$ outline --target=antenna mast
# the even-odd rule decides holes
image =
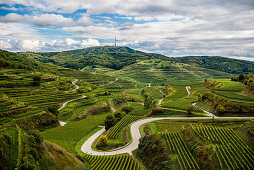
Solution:
[[[117,42],[116,38],[116,34],[115,37],[115,48],[116,46],[116,40]]]

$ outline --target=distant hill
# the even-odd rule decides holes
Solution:
[[[162,61],[169,61],[177,63],[184,63],[192,66],[196,66],[213,70],[215,70],[233,74],[247,73],[254,72],[254,62],[247,61],[227,58],[218,56],[192,56],[173,58],[175,57],[168,57],[163,55],[151,53],[147,53],[135,50],[128,47],[101,46],[100,46],[96,47],[91,47],[83,49],[59,52],[38,53],[30,52],[23,52],[17,53],[23,56],[30,59],[46,63],[53,63],[53,64],[69,68],[77,69],[81,69],[87,66],[95,65],[116,70],[119,70],[125,67],[139,62],[145,60],[155,59],[159,59]]]
[[[140,60],[152,59],[156,58],[166,60],[169,58],[163,55],[155,54],[148,54],[140,51],[134,50],[128,47],[121,47],[106,46],[102,47],[91,47],[83,49],[67,51],[60,52],[38,53],[27,52],[17,53],[28,58],[34,60],[46,63],[52,63],[61,66],[76,69],[80,69],[86,66],[91,65],[100,65],[109,68],[118,70],[128,65],[133,64]]]
[[[229,58],[217,56],[190,56],[186,57],[183,57],[175,59],[175,61],[176,61],[189,64],[192,65],[210,69],[221,71],[233,74],[248,73],[253,73],[254,71],[254,62]]]

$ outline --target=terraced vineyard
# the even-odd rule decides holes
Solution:
[[[186,144],[181,136],[178,132],[163,132],[161,134],[165,140],[168,148],[169,150],[172,154],[176,154],[178,156],[176,156],[179,166],[180,169],[200,169],[199,166],[194,158],[191,153]]]
[[[96,169],[105,170],[111,169],[114,170],[140,170],[144,169],[139,165],[139,163],[132,158],[129,154],[124,154],[112,156],[95,156],[86,154],[85,157],[89,162],[92,170],[98,170]]]
[[[212,150],[214,153],[219,163],[219,169],[254,169],[254,153],[252,149],[244,142],[244,140],[239,137],[233,129],[209,126],[195,125],[196,126],[191,126],[192,130],[205,142],[213,145]]]
[[[197,102],[198,98],[197,95],[191,94],[189,97],[186,90],[186,86],[182,85],[172,85],[173,89],[174,87],[174,92],[171,92],[173,93],[169,95],[164,98],[161,105],[162,105],[162,107],[177,109],[182,110],[186,110],[188,106],[192,104],[193,103]],[[197,112],[201,111],[197,108],[195,108],[193,109]]]
[[[141,117],[132,115],[126,115],[126,116],[113,127],[112,127],[108,133],[108,138],[113,139],[114,139],[118,138],[119,134],[123,128],[127,126],[130,123],[134,121],[139,119]]]
[[[57,107],[59,104],[69,99],[77,98],[79,95],[78,93],[71,91],[66,91],[64,90],[75,87],[71,83],[71,81],[67,78],[58,78],[57,76],[49,75],[38,73],[33,73],[26,70],[18,69],[20,70],[6,69],[0,71],[0,122],[1,124],[9,122],[16,119],[24,118],[33,116],[46,114],[46,109],[52,106]],[[41,76],[41,85],[39,86],[34,85],[33,76]]]

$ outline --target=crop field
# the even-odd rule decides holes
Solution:
[[[181,136],[178,132],[163,132],[165,133],[161,133],[161,134],[166,142],[168,149],[172,154],[176,154],[176,158],[179,165],[179,169],[199,169],[199,165],[198,164],[189,150],[187,145]]]
[[[233,100],[237,102],[237,101],[242,102],[254,102],[254,98],[252,97],[246,96],[241,94],[241,93],[233,91],[225,91],[213,90],[212,92],[218,95],[226,98],[230,100]]]
[[[144,101],[144,99],[141,95],[141,90],[143,89],[126,89],[124,92],[126,95],[131,96],[135,99],[139,100],[140,101]]]
[[[49,74],[45,74],[37,73],[35,74],[41,77],[41,82],[40,86],[35,86],[33,79],[35,73],[33,73],[23,70],[17,70],[7,69],[0,71],[0,120],[1,124],[9,122],[13,120],[31,116],[35,115],[39,115],[45,113],[44,110],[51,106],[57,107],[63,102],[67,100],[79,97],[80,96],[77,92],[68,91],[74,87],[71,82],[69,78],[61,78]],[[13,84],[6,86],[6,79]]]
[[[11,137],[10,144],[10,146],[7,151],[8,159],[9,160],[7,165],[8,169],[15,169],[17,161],[16,162],[18,155],[18,130],[13,128],[8,128],[4,129],[0,129],[0,135],[4,135],[3,134],[7,135]]]
[[[222,83],[222,84],[223,85],[215,90],[226,91],[230,91],[239,92],[245,88],[246,87],[243,83],[229,80],[227,79],[218,79],[215,81],[219,81],[217,82]]]
[[[191,126],[192,130],[205,142],[211,144],[212,144],[212,152],[213,150],[215,156],[219,163],[219,168],[222,169],[254,169],[254,153],[253,151],[245,142],[233,129],[229,128],[225,128],[209,126],[199,126],[195,125],[197,126]]]
[[[183,82],[183,81],[187,82],[187,81],[191,82],[199,80],[202,80],[206,78],[223,78],[228,77],[229,79],[232,75],[218,71],[191,66],[187,64],[171,62],[171,61],[146,60],[145,60],[128,66],[119,71],[111,72],[111,75],[117,76],[118,75],[132,78],[139,82],[147,84],[150,83],[153,85],[171,84],[173,82]]]
[[[162,132],[166,131],[173,132],[177,132],[181,131],[184,127],[190,125],[190,124],[195,125],[203,124],[204,125],[208,126],[212,126],[228,128],[237,128],[242,126],[243,125],[243,121],[242,120],[236,121],[238,120],[232,121],[214,120],[215,121],[207,120],[191,120],[193,121],[185,120],[158,120],[160,121],[151,122],[151,124],[155,124],[157,131]]]
[[[186,90],[186,86],[177,86],[175,85],[171,87],[173,87],[175,91],[171,94],[170,94],[164,98],[161,105],[162,107],[171,108],[182,110],[186,110],[188,106],[192,104],[193,103],[197,102],[198,97],[194,94],[191,94],[189,97],[188,94]],[[195,111],[199,112],[200,110],[198,108],[194,108],[194,112]]]
[[[134,160],[134,158],[128,154],[124,154],[111,156],[99,156],[87,155],[87,153],[84,157],[89,161],[91,169],[94,170],[98,169],[102,170],[106,170],[110,169],[115,170],[140,170],[144,169],[140,166],[138,162]]]
[[[108,138],[113,139],[114,139],[118,138],[119,134],[123,128],[127,126],[129,124],[139,119],[141,117],[137,116],[131,115],[127,115],[119,121],[116,125],[109,130],[108,134]]]
[[[89,83],[96,85],[100,85],[107,84],[115,80],[115,78],[110,76],[100,74],[92,73],[85,71],[78,71],[67,69],[62,69],[64,70],[60,70],[60,71],[63,76],[70,77],[74,77],[80,80],[83,80]]]
[[[69,151],[69,152],[74,153],[75,153],[75,147],[76,143],[89,133],[91,131],[96,128],[100,125],[104,125],[104,121],[107,115],[109,115],[112,113],[104,113],[96,115],[92,115],[84,119],[77,121],[72,121],[68,122],[65,126],[61,127],[57,127],[55,128],[49,129],[41,133],[42,137],[49,141],[53,142]]]
[[[102,87],[109,90],[111,93],[111,91],[114,92],[122,91],[124,89],[128,89],[135,88],[135,84],[137,83],[126,80],[122,79],[121,79],[117,79],[113,81],[108,83],[108,84],[103,85]]]

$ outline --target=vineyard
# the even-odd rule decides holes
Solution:
[[[73,91],[68,91],[74,87],[69,78],[55,76],[50,74],[34,73],[24,70],[20,69],[14,70],[12,69],[0,70],[0,124],[7,123],[16,119],[27,118],[38,115],[45,115],[49,107],[57,107],[63,102],[69,99],[77,98],[81,95]],[[33,79],[35,76],[40,77],[40,85],[35,85]]]
[[[163,132],[161,134],[165,140],[170,153],[175,154],[176,154],[176,156],[180,169],[200,169],[199,166],[194,158],[191,153],[186,144],[181,136],[178,132]]]
[[[132,115],[127,115],[123,118],[121,119],[123,120],[119,121],[113,128],[112,127],[108,133],[108,138],[114,139],[118,138],[119,134],[123,128],[127,126],[130,123],[134,121],[139,119],[141,117]]]
[[[133,157],[128,154],[124,154],[111,156],[95,156],[86,154],[85,157],[89,162],[91,166],[91,169],[94,170],[100,169],[101,170],[109,170],[107,169],[116,170],[139,170],[143,169],[139,164],[138,162],[133,159]]]
[[[239,137],[233,129],[209,126],[195,125],[196,126],[191,126],[192,130],[206,143],[208,144],[212,144],[212,149],[219,163],[219,169],[254,169],[254,153],[252,149],[245,143],[243,139]]]
[[[186,90],[185,86],[179,86],[173,85],[175,86],[172,86],[175,91],[171,94],[165,97],[162,102],[161,106],[163,107],[177,109],[182,110],[186,110],[188,106],[192,104],[193,103],[197,102],[198,99],[196,95],[195,94],[191,94],[189,97],[188,94]],[[194,111],[198,112],[200,111],[199,109],[195,107],[194,110]]]

